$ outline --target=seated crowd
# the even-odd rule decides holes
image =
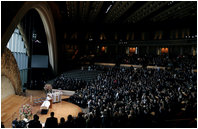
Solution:
[[[188,65],[196,69],[197,63],[196,56],[178,56],[170,57],[167,55],[142,55],[142,56],[134,54],[135,55],[128,56],[130,55],[125,55],[121,56],[121,62],[119,62],[125,64],[142,65],[146,65],[155,66],[155,65],[159,66],[168,67],[170,66],[176,68],[180,68],[184,65]]]
[[[61,123],[58,123],[58,119],[54,116],[55,114],[56,113],[52,112],[50,113],[50,117],[46,119],[45,123],[44,124],[43,126],[39,120],[39,116],[36,114],[34,114],[33,119],[33,120],[28,121],[30,122],[26,122],[23,120],[19,120],[18,122],[17,117],[12,123],[12,127],[15,128],[27,128],[25,127],[32,128],[43,128],[41,127],[48,128],[80,128],[87,127],[86,124],[86,120],[83,116],[83,113],[79,113],[77,117],[73,117],[70,115],[68,115],[67,120],[66,122],[64,117],[61,117],[60,122]],[[4,123],[0,123],[2,124],[2,128],[5,128],[3,124]]]
[[[84,82],[66,78],[62,75],[57,79],[55,81],[54,87],[64,89],[71,89],[76,90],[74,95],[70,97],[69,101],[83,107],[88,107],[88,112],[84,114],[80,113],[77,118],[69,115],[66,122],[64,118],[61,118],[59,123],[48,125],[51,121],[56,121],[52,112],[50,120],[46,119],[45,127],[63,127],[67,128],[80,127],[92,127],[96,128],[101,127],[114,127],[112,128],[121,127],[173,127],[166,123],[166,120],[181,118],[197,118],[197,74],[192,71],[192,67],[188,67],[186,63],[182,63],[183,66],[187,66],[177,70],[174,69],[168,70],[138,68],[124,68],[118,67],[110,68],[106,71],[98,75],[97,78],[90,83],[84,83]],[[184,122],[179,126],[184,127],[197,127],[196,122],[189,124]],[[37,124],[38,122],[38,116],[34,118]],[[33,127],[40,127],[40,125],[38,124]]]
[[[166,66],[168,63],[168,58],[165,57],[167,56],[148,55],[141,56],[139,55],[134,54],[132,55],[123,55],[121,59],[122,59],[121,62],[121,63],[128,64],[138,65],[142,65],[146,63],[147,65],[151,65],[151,66],[155,65],[160,66]]]
[[[84,88],[86,84],[86,82],[82,80],[79,80],[66,77],[64,76],[66,75],[62,74],[60,76],[55,79],[52,85],[53,87],[53,89],[57,89],[68,90],[74,90],[72,91],[82,88]]]
[[[145,127],[152,126],[152,120],[159,121],[171,118],[182,110],[185,111],[183,117],[187,117],[196,118],[197,94],[196,90],[197,80],[196,73],[192,73],[191,69],[175,70],[167,71],[162,70],[144,69],[145,68],[134,69],[114,68],[102,74],[99,74],[96,80],[88,85],[83,89],[77,90],[75,94],[70,98],[71,103],[72,102],[83,104],[87,104],[89,109],[89,113],[85,115],[87,119],[100,119],[99,126],[94,124],[94,127],[140,127],[138,126]],[[144,122],[144,125],[140,124]]]

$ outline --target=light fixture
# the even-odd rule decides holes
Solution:
[[[35,43],[39,43],[40,45],[41,41],[37,40],[36,40]]]
[[[108,12],[112,6],[111,4],[107,9],[105,13],[109,13]]]
[[[93,41],[93,39],[91,35],[89,38],[89,41]]]
[[[100,49],[103,51],[105,51],[105,47],[104,46]]]
[[[32,40],[35,41],[37,37],[37,35],[38,34],[34,33],[32,35]]]

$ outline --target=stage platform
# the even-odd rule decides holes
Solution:
[[[11,95],[5,98],[5,99],[1,101],[1,122],[3,122],[6,128],[11,128],[11,124],[12,122],[16,117],[19,118],[18,115],[19,117],[19,110],[21,106],[22,105],[30,102],[30,97],[27,97],[15,95]]]
[[[34,98],[37,97],[42,97],[46,94],[45,93],[44,91],[36,90],[27,90],[26,92],[26,96],[22,96],[14,95],[9,96],[2,101],[1,102],[1,120],[4,124],[6,128],[11,128],[12,126],[12,121],[16,118],[20,119],[19,118],[19,110],[22,104],[31,104],[33,108],[33,114],[38,114],[40,118],[39,119],[43,125],[45,122],[47,117],[50,117],[50,112],[55,112],[55,117],[59,118],[58,119],[58,122],[60,122],[60,118],[63,117],[67,120],[67,116],[70,115],[74,116],[75,117],[77,116],[79,112],[82,112],[82,109],[78,106],[69,102],[63,101],[62,101],[58,103],[54,103],[51,109],[50,108],[47,114],[41,114],[41,110],[40,109],[41,104],[40,104],[33,106],[31,101],[30,103],[30,101],[31,95],[33,99]],[[69,98],[70,96],[63,95],[61,100]],[[70,94],[73,92],[68,92],[68,91],[66,92]]]

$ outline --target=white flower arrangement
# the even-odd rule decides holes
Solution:
[[[46,84],[44,87],[44,89],[46,92],[47,93],[51,93],[52,91],[52,85],[50,84]]]
[[[28,119],[29,118],[32,116],[32,109],[31,105],[27,104],[24,105],[23,104],[19,111],[20,116],[24,116],[23,117]]]

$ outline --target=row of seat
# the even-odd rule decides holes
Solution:
[[[79,80],[83,80],[88,82],[96,78],[96,76],[100,73],[102,72],[100,71],[94,71],[80,70],[77,70],[73,71],[64,73],[64,76],[69,78],[73,78]]]

